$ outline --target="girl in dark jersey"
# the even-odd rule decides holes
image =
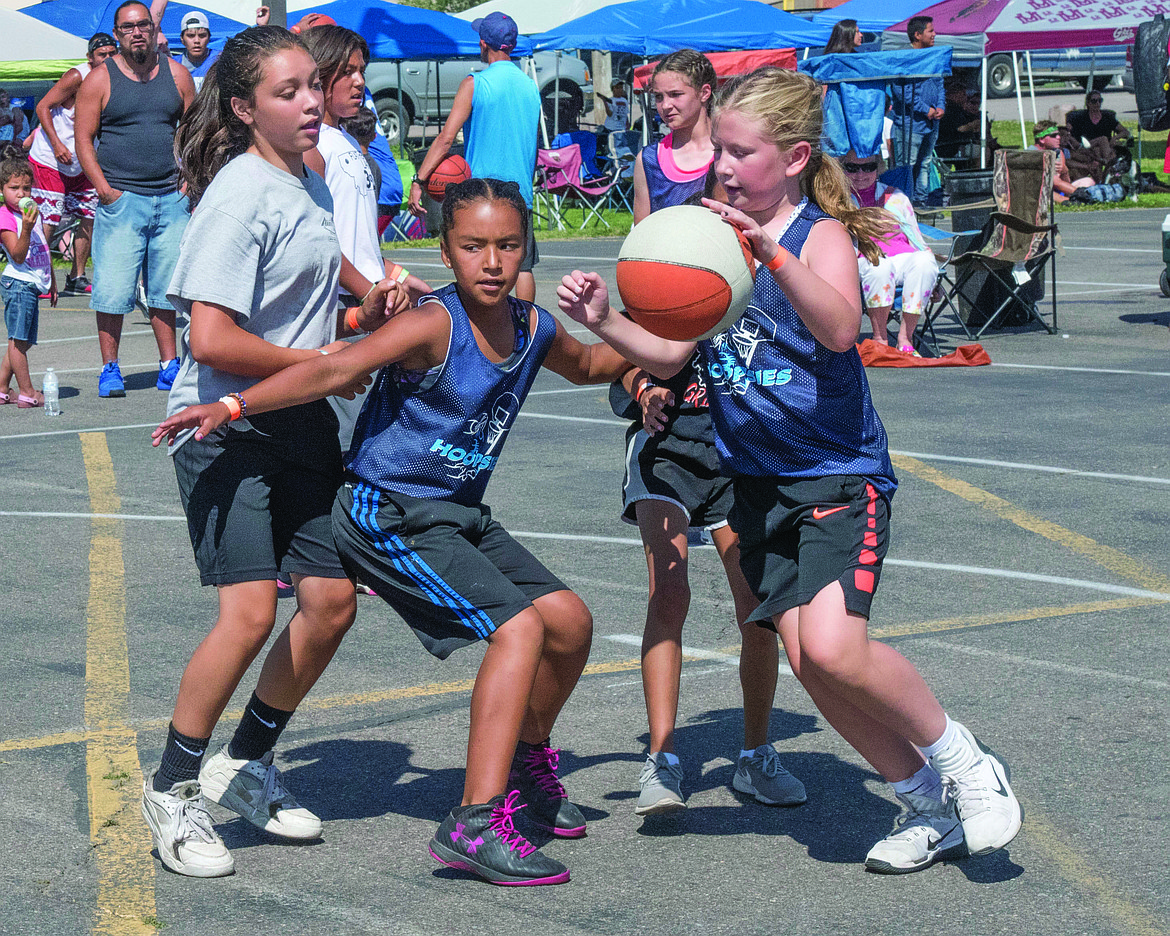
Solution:
[[[827,721],[889,782],[906,809],[894,831],[870,850],[865,867],[884,874],[917,871],[948,855],[983,854],[1008,845],[1020,828],[1021,814],[1003,763],[946,714],[914,666],[891,647],[867,639],[868,613],[888,541],[888,502],[896,487],[884,430],[873,406],[855,343],[862,313],[854,241],[868,252],[888,229],[871,210],[853,207],[844,173],[821,149],[821,90],[812,78],[766,67],[721,88],[715,114],[716,171],[729,203],[705,202],[745,233],[761,266],[747,312],[727,332],[699,343],[721,462],[735,482],[732,524],[740,536],[741,566],[760,604],[752,619],[768,619],[781,636],[792,668]],[[643,368],[667,377],[688,361],[697,345],[657,338],[609,308],[607,287],[597,274],[572,273],[559,286],[560,307]]]
[[[437,830],[430,851],[443,864],[473,872],[498,885],[551,884],[568,880],[569,870],[536,849],[514,827],[512,817],[523,801],[534,819],[562,838],[585,835],[585,817],[568,799],[556,775],[557,751],[547,745],[553,724],[584,669],[591,642],[592,619],[584,603],[493,520],[482,496],[518,410],[542,364],[577,384],[616,380],[630,366],[605,344],[584,345],[572,338],[548,312],[509,296],[516,283],[527,240],[528,211],[516,183],[476,179],[448,187],[443,206],[442,256],[456,280],[342,351],[293,367],[249,388],[236,400],[188,408],[164,422],[153,434],[156,442],[193,428],[197,439],[235,418],[318,400],[381,368],[356,425],[344,483],[333,508],[334,537],[346,569],[400,613],[430,652],[443,659],[457,648],[483,639],[489,644],[473,688],[464,798]]]
[[[756,603],[740,569],[737,538],[726,518],[732,503],[731,480],[721,472],[703,377],[693,358],[675,375],[658,386],[647,372],[633,369],[622,379],[625,390],[636,398],[635,421],[626,434],[626,470],[623,485],[623,519],[638,524],[649,568],[649,598],[642,647],[642,674],[649,726],[649,751],[641,771],[635,815],[647,815],[686,808],[681,788],[682,770],[674,745],[682,666],[682,631],[689,609],[688,528],[707,530],[726,570],[741,633],[740,678],[744,702],[744,739],[732,783],[735,789],[769,805],[797,805],[807,799],[803,785],[780,765],[776,751],[767,741],[780,657],[775,634],[746,620]],[[672,132],[656,146],[642,149],[635,170],[634,220],[637,224],[653,211],[698,200],[705,194],[714,151],[710,138],[710,108],[717,75],[709,60],[698,51],[680,50],[659,61],[652,80],[658,111]]]

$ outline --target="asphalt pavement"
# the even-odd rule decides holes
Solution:
[[[270,934],[673,933],[747,934],[928,933],[1151,936],[1170,932],[1167,723],[1170,719],[1170,561],[1165,544],[1170,491],[1167,403],[1170,302],[1159,294],[1161,211],[1133,210],[1058,216],[1065,251],[1058,259],[1059,333],[1009,328],[984,339],[991,367],[869,370],[901,484],[893,503],[892,543],[870,629],[912,659],[948,709],[1009,761],[1026,822],[1007,850],[896,878],[866,874],[861,863],[869,847],[891,829],[898,806],[880,778],[826,725],[790,673],[781,674],[770,732],[784,764],[808,786],[808,804],[779,810],[747,802],[729,788],[741,736],[737,630],[725,581],[712,549],[695,549],[678,736],[690,808],[670,821],[640,821],[632,811],[647,735],[637,659],[647,578],[636,530],[619,521],[623,425],[609,410],[604,389],[571,387],[551,373],[538,378],[487,492],[495,515],[583,597],[597,620],[589,666],[554,732],[565,784],[590,821],[588,837],[545,846],[572,869],[571,883],[547,888],[496,888],[436,864],[425,847],[437,823],[460,798],[470,689],[482,651],[470,647],[442,663],[429,657],[400,619],[375,598],[360,598],[358,622],[280,742],[277,759],[298,799],[325,820],[320,842],[286,845],[214,806],[217,826],[237,859],[234,877],[200,882],[166,872],[154,857],[138,809],[142,770],[157,763],[182,668],[215,617],[215,594],[199,587],[168,456],[149,445],[149,430],[164,414],[152,336],[141,316],[127,320],[122,356],[127,398],[98,399],[95,324],[82,299],[44,313],[32,369],[58,368],[63,416],[0,407],[0,595],[0,804],[0,934]],[[576,266],[612,275],[618,240],[542,242],[537,298],[552,305],[558,278]],[[445,282],[437,250],[401,250],[393,256],[424,278]],[[256,682],[253,668],[230,707],[237,713]],[[214,740],[225,741],[236,719],[229,712]]]

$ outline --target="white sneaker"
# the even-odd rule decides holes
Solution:
[[[978,758],[972,765],[954,774],[939,771],[948,795],[954,801],[970,855],[984,855],[1004,847],[1017,835],[1022,823],[1022,809],[1010,786],[1010,770],[991,750],[982,745],[963,724],[955,723],[958,730],[971,746]]]
[[[284,785],[280,772],[273,764],[273,751],[268,751],[258,760],[237,760],[229,757],[227,744],[205,761],[199,774],[199,782],[207,798],[238,813],[254,825],[268,832],[290,839],[304,840],[320,838],[323,828],[321,820],[310,811],[300,806]]]
[[[897,798],[905,805],[905,811],[898,817],[894,830],[871,848],[865,859],[865,868],[876,873],[901,874],[923,870],[939,860],[962,857],[966,854],[962,827],[952,803],[918,795],[897,793]]]
[[[803,783],[781,766],[778,755],[770,743],[755,749],[750,757],[740,757],[732,783],[734,790],[754,796],[758,802],[768,805],[799,805],[805,803],[807,798]]]
[[[180,874],[196,877],[217,877],[233,874],[234,860],[213,827],[198,782],[187,781],[174,784],[168,792],[156,792],[152,786],[155,770],[145,779],[141,808],[161,860],[166,867]]]

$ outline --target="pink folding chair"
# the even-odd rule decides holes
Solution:
[[[610,227],[601,211],[608,202],[609,191],[619,182],[618,176],[583,181],[581,177],[582,157],[579,144],[573,144],[562,148],[537,151],[537,179],[534,189],[534,213],[545,219],[550,227],[555,219],[558,228],[564,228],[566,221],[563,213],[564,199],[571,198],[581,203],[583,214],[581,225],[583,229],[593,217],[606,227]],[[537,196],[542,196],[544,215],[537,210]]]

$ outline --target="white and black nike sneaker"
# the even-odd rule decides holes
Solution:
[[[886,874],[903,874],[923,870],[940,860],[966,857],[967,851],[964,842],[962,826],[956,813],[953,801],[944,803],[936,799],[913,794],[896,793],[897,798],[906,806],[904,812],[898,817],[894,830],[871,848],[865,859],[865,868],[872,872]]]
[[[968,851],[973,855],[984,855],[1004,847],[1011,842],[1019,831],[1022,823],[1022,809],[1010,786],[1010,770],[991,750],[987,748],[963,725],[954,723],[960,734],[970,745],[976,757],[965,769],[949,772],[934,764],[942,777],[947,794],[953,801],[962,825]]]

